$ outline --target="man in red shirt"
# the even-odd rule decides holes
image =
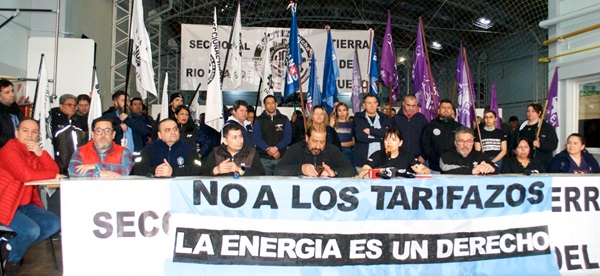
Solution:
[[[47,152],[42,149],[39,144],[39,126],[37,122],[31,119],[24,119],[20,123],[13,139],[9,140],[0,151],[0,224],[7,226],[17,234],[8,243],[12,249],[8,255],[7,262],[5,268],[6,275],[17,275],[21,261],[26,251],[31,245],[44,240],[60,230],[60,221],[58,217],[45,209],[39,196],[37,186],[25,186],[24,182],[55,178],[59,177],[59,169],[57,165]],[[6,244],[2,244],[2,253],[7,254]]]

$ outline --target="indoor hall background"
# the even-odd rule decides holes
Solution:
[[[544,103],[548,87],[548,63],[539,63],[537,59],[548,56],[548,48],[541,43],[547,38],[547,29],[539,28],[538,23],[548,17],[548,2],[544,0],[517,1],[505,0],[423,0],[390,1],[307,0],[298,2],[297,15],[299,28],[322,28],[329,24],[332,29],[357,30],[375,29],[375,40],[380,53],[387,20],[387,10],[391,10],[393,39],[396,49],[402,96],[412,89],[412,62],[419,15],[423,18],[431,63],[431,68],[442,98],[452,98],[457,57],[461,43],[466,48],[477,95],[476,107],[482,108],[489,104],[492,83],[496,83],[499,105],[504,111],[504,117],[516,115],[523,119],[527,105],[532,102]],[[232,25],[238,1],[174,0],[144,0],[146,25],[151,38],[157,86],[161,92],[165,70],[169,72],[169,92],[179,91],[181,24],[213,24],[213,7],[217,8],[219,25]],[[287,7],[289,1],[241,0],[242,27],[289,27],[291,15]],[[124,86],[126,46],[127,33],[118,31],[128,29],[129,1],[115,0],[113,9],[115,30],[113,40],[115,56],[112,90],[116,91]],[[224,104],[243,95],[256,95],[248,92],[236,92],[224,91]],[[487,18],[492,22],[486,26],[479,18]],[[436,49],[430,45],[435,41],[441,45],[441,49]],[[190,101],[193,91],[181,91],[191,96],[185,97]],[[342,93],[341,100],[349,99],[348,93]],[[387,99],[387,90],[381,97]],[[158,103],[155,98],[151,102]]]

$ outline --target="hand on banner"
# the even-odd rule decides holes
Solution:
[[[95,166],[95,164],[87,164],[85,165],[80,165],[76,167],[76,172],[81,175],[87,174],[86,173],[90,170],[94,170]]]
[[[155,170],[155,176],[164,177],[168,177],[172,175],[172,168],[165,158],[164,160],[163,158],[163,163],[157,166]]]
[[[481,163],[477,165],[473,168],[472,173],[473,175],[482,174],[489,174],[494,172],[495,170],[495,168],[491,165],[485,162],[481,162]]]
[[[38,157],[42,155],[43,151],[43,150],[40,145],[37,141],[27,141],[25,144],[26,147],[28,151],[35,153]]]
[[[315,166],[312,164],[303,164],[301,170],[303,175],[309,176],[312,177],[316,177],[318,176],[318,172],[316,170]]]
[[[334,177],[336,176],[334,170],[330,169],[332,168],[326,164],[327,163],[322,162],[322,165],[324,169],[320,176],[323,177]]]

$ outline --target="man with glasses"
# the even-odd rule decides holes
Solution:
[[[72,177],[92,177],[109,178],[129,175],[132,167],[132,154],[128,149],[116,144],[113,140],[116,133],[111,119],[99,117],[92,122],[92,140],[75,151],[72,156],[69,166],[69,175]]]
[[[180,139],[180,133],[176,122],[171,119],[164,119],[158,123],[158,140],[152,142],[142,149],[140,156],[135,158],[135,163],[132,174],[136,175],[158,177],[189,176],[194,176],[199,175],[201,162],[200,157],[193,146],[189,143]]]
[[[462,126],[456,129],[454,143],[456,148],[443,154],[440,160],[440,166],[442,173],[447,174],[477,175],[480,174],[497,174],[499,168],[482,152],[473,150],[474,140],[474,133],[472,129],[467,127]]]
[[[69,94],[63,94],[59,99],[59,107],[50,110],[51,123],[50,123],[53,139],[54,152],[55,160],[62,174],[67,174],[71,156],[77,148],[87,142],[88,138],[84,132],[83,127],[87,125],[87,121],[83,122],[79,116],[75,116],[76,112],[76,96]]]

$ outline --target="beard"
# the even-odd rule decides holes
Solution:
[[[318,148],[314,147],[316,148],[311,148],[310,150],[313,155],[318,155],[323,151],[319,148]]]

